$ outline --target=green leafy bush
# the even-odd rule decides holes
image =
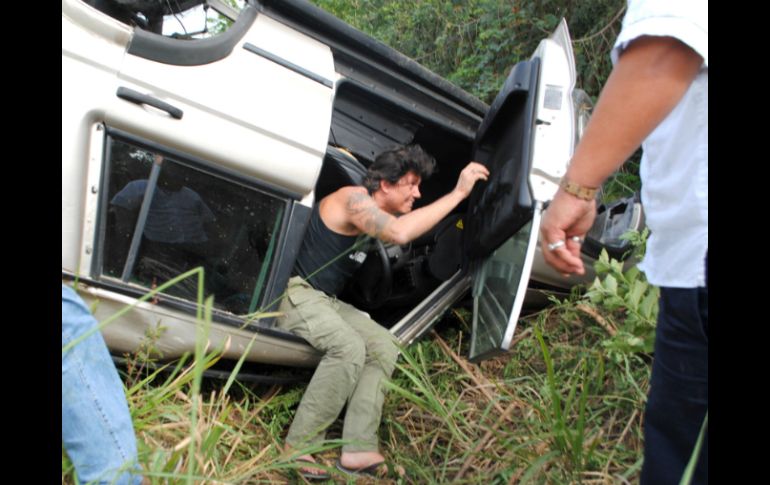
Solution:
[[[658,311],[659,289],[648,282],[645,277],[635,265],[624,271],[624,264],[609,257],[604,249],[594,266],[597,276],[584,297],[594,308],[601,308],[615,333],[602,343],[608,350],[611,356],[618,353],[652,352]],[[635,248],[635,260],[643,253],[648,232],[646,228],[643,233],[629,233],[623,237],[631,241]]]
[[[528,59],[540,41],[553,31],[562,17],[566,18],[572,35],[578,74],[578,84],[589,93],[598,94],[611,68],[609,52],[618,33],[625,6],[625,0],[595,0],[576,2],[565,0],[544,0],[537,2],[512,2],[505,0],[471,0],[463,1],[429,0],[406,0],[399,2],[388,0],[311,0],[317,5],[364,32],[410,57],[488,103],[492,101],[515,63]]]

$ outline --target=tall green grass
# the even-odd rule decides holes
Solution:
[[[641,419],[650,373],[650,358],[643,353],[615,351],[621,358],[607,358],[608,327],[597,322],[597,315],[623,326],[616,310],[605,312],[599,304],[591,306],[593,314],[581,309],[592,302],[576,295],[522,319],[511,353],[475,366],[464,359],[468,346],[464,330],[468,328],[468,310],[456,308],[439,323],[430,337],[405,348],[390,383],[380,430],[381,450],[389,460],[405,467],[407,476],[402,483],[506,484],[511,483],[630,483],[638,479],[642,457]],[[324,445],[287,454],[280,447],[305,386],[248,386],[237,379],[238,363],[227,381],[205,380],[202,373],[220,359],[223,350],[208,346],[212,301],[199,296],[198,335],[195,351],[174,363],[148,366],[151,352],[141,351],[129,356],[124,376],[127,398],[137,434],[140,464],[154,483],[304,483],[296,473],[298,455],[312,453],[328,466],[336,483],[348,482],[331,466],[341,447],[341,422],[335,422]],[[62,483],[74,483],[74,471],[62,452]],[[193,271],[168,283],[201,275]],[[164,285],[146,295],[145,301],[168,286]],[[152,348],[153,331],[147,346]]]
[[[184,484],[199,483],[282,483],[299,466],[294,458],[306,453],[321,453],[341,445],[333,441],[317,447],[299,450],[290,455],[282,454],[278,446],[280,433],[291,420],[291,408],[302,394],[298,388],[281,394],[278,388],[255,390],[239,383],[235,377],[243,362],[243,358],[238,362],[226,382],[204,382],[203,373],[220,359],[224,348],[211,348],[208,335],[212,320],[213,298],[204,299],[200,290],[197,302],[197,332],[195,350],[174,362],[158,366],[152,357],[153,342],[149,341],[135,354],[129,356],[124,374],[125,391],[136,433],[139,456],[145,475],[154,483]],[[101,322],[95,331],[103,328],[132,310],[139,303],[149,299],[187,278],[198,277],[198,287],[202,289],[203,269],[197,268],[170,280]],[[66,454],[62,449],[62,483],[77,483],[76,474]],[[93,332],[89,332],[62,348],[62,353],[78,344]],[[147,332],[150,340],[159,336],[160,328]]]
[[[628,361],[629,367],[605,359],[599,344],[604,337],[602,329],[583,321],[569,302],[558,309],[550,309],[525,318],[519,331],[532,327],[534,335],[521,340],[509,355],[475,366],[463,366],[457,356],[467,350],[455,322],[445,321],[432,341],[423,341],[406,350],[393,381],[385,417],[384,435],[394,459],[406,467],[415,483],[620,483],[637,478],[642,454],[640,417],[645,401],[635,390],[640,387],[646,389],[649,378],[649,364],[642,359]],[[442,349],[438,339],[446,339],[449,352]],[[453,319],[463,319],[462,313],[457,312]]]

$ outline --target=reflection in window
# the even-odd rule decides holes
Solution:
[[[99,10],[113,18],[130,26],[177,39],[193,40],[213,37],[224,33],[234,22],[245,5],[245,0],[225,0],[209,3],[202,0],[198,1],[174,2],[151,0],[129,2],[124,0],[82,0],[87,4]]]
[[[519,295],[518,291],[527,254],[532,227],[532,221],[528,221],[519,231],[496,250],[485,262],[477,275],[474,290],[474,307],[473,328],[470,357],[475,358],[488,352],[492,352],[501,347],[517,297],[523,299],[524,295]]]
[[[258,308],[273,257],[286,201],[265,193],[116,139],[110,138],[108,142],[107,220],[103,248],[102,275],[120,279],[125,282],[153,288],[186,271],[201,266],[205,272],[204,288],[206,296],[215,295],[214,307],[237,314],[252,312]],[[197,278],[190,278],[166,290],[167,294],[193,301],[197,301]]]

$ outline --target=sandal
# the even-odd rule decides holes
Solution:
[[[327,472],[319,468],[316,468],[317,472],[312,472],[307,470],[303,470],[302,467],[297,467],[296,472],[303,477],[309,480],[327,480],[331,478],[331,475]],[[318,463],[307,459],[299,458],[295,462],[306,463],[312,465],[315,467],[321,466]]]
[[[385,478],[391,476],[394,478],[403,478],[404,476],[403,470],[400,466],[396,471],[392,471],[391,467],[387,465],[385,461],[378,462],[368,466],[356,469],[348,468],[341,464],[341,460],[337,459],[335,465],[337,469],[347,475],[354,476],[358,476],[362,475],[374,478]]]

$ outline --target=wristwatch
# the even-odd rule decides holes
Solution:
[[[570,181],[565,177],[560,180],[560,186],[565,192],[583,200],[589,201],[594,199],[599,188],[593,188],[582,186],[574,182]]]

